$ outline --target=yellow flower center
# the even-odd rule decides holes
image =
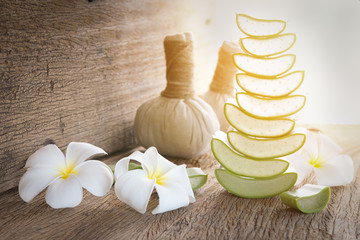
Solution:
[[[163,178],[165,177],[161,175],[163,175],[158,169],[157,167],[156,171],[151,174],[149,174],[148,178],[151,179],[156,179],[156,184],[161,185],[163,185],[164,184],[164,180],[167,178]]]
[[[313,156],[313,154],[308,162],[309,164],[314,166],[316,168],[321,168],[325,162],[321,156],[320,155],[318,156]]]
[[[63,167],[59,168],[59,172],[58,176],[61,176],[61,178],[66,179],[68,178],[70,174],[74,174],[76,173],[75,169],[74,171],[75,165],[70,162],[69,162],[68,166]]]

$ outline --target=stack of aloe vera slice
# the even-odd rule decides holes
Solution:
[[[304,71],[290,71],[296,60],[295,54],[285,54],[285,52],[293,46],[296,40],[296,35],[292,33],[282,34],[286,26],[286,22],[279,20],[268,20],[258,19],[242,14],[237,14],[237,24],[239,29],[248,36],[240,39],[240,45],[245,53],[237,53],[233,55],[234,64],[243,72],[237,74],[236,79],[239,86],[243,91],[236,94],[237,104],[226,103],[224,107],[224,114],[234,130],[214,137],[211,144],[213,154],[222,167],[214,171],[218,182],[229,192],[242,197],[251,198],[263,198],[277,195],[290,189],[296,182],[297,174],[288,170],[289,163],[278,158],[294,153],[304,145],[306,136],[300,133],[294,133],[295,121],[289,117],[302,109],[305,103],[305,96],[292,94],[303,83]]]

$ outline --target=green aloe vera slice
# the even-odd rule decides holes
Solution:
[[[201,169],[196,167],[191,167],[193,168],[186,168],[189,179],[193,190],[195,190],[201,188],[207,181],[207,179],[208,175],[204,173]]]
[[[307,184],[302,187],[294,191],[290,191],[284,192],[280,194],[280,198],[283,203],[288,206],[299,210],[304,213],[314,213],[320,211],[326,207],[330,199],[331,192],[330,187],[326,186]]]
[[[267,98],[257,97],[250,94],[239,92],[236,96],[237,101],[240,108],[250,115],[254,117],[263,118],[274,118],[285,117],[294,114],[302,109],[305,105],[306,97],[302,95],[293,95],[285,97],[277,98]]]
[[[245,91],[252,94],[261,96],[266,97],[282,97],[288,95],[296,90],[300,86],[303,81],[304,77],[304,71],[296,71],[283,75],[277,78],[273,78],[269,79],[267,78],[255,77],[247,74],[241,73],[237,74],[236,78],[239,86]]]
[[[267,139],[249,137],[239,132],[235,131],[230,131],[227,133],[229,142],[234,149],[239,152],[249,157],[259,159],[269,158],[273,158],[285,156],[293,153],[300,149],[304,144],[306,139],[305,134],[298,133],[292,134],[277,138],[265,138]]]
[[[292,33],[289,33],[280,35],[268,38],[248,37],[240,39],[240,44],[245,51],[253,55],[261,57],[269,56],[279,54],[284,52],[291,48],[294,44],[296,40],[296,35]]]
[[[242,155],[238,154],[232,150],[231,150],[229,146],[219,139],[213,138],[211,142],[211,146],[213,154],[218,162],[226,169],[236,174],[248,177],[269,178],[281,174],[287,170],[289,163],[283,160],[277,159],[270,159],[258,160],[252,159]]]
[[[265,58],[261,57],[257,57],[242,53],[233,54],[233,59],[234,63],[237,67],[239,69],[250,75],[260,76],[261,77],[270,78],[278,76],[290,70],[295,63],[296,57],[294,54],[288,54],[282,55],[275,57],[269,57]]]
[[[237,14],[236,19],[237,24],[239,29],[244,33],[249,36],[260,37],[268,37],[276,35],[280,33],[284,30],[286,26],[286,22],[285,22],[281,20],[272,20],[255,18],[244,14]]]
[[[224,112],[225,116],[228,121],[234,128],[243,133],[251,136],[260,137],[279,137],[285,135],[289,133],[294,129],[295,123],[293,120],[284,118],[274,119],[261,119],[255,118],[247,114],[242,110],[236,106],[230,103],[226,103],[224,108]]]
[[[274,196],[279,194],[290,189],[295,183],[297,179],[297,174],[293,172],[288,172],[272,178],[262,179],[252,178],[248,178],[237,175],[223,169],[215,169],[215,175],[219,183],[229,192],[240,197],[249,198],[264,198]]]

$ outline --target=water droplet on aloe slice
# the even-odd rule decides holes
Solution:
[[[295,121],[288,119],[261,119],[255,118],[246,114],[241,109],[230,103],[226,103],[224,109],[224,113],[227,120],[235,129],[248,135],[258,137],[277,137],[285,135],[292,131],[295,125]]]
[[[227,134],[229,142],[234,149],[239,152],[249,157],[259,159],[270,158],[274,158],[288,155],[293,153],[300,149],[304,145],[305,141],[305,134],[293,134],[278,138],[262,139],[256,138],[252,138],[238,132],[233,131],[229,131]]]
[[[213,154],[218,162],[227,170],[236,174],[248,177],[267,178],[279,175],[286,171],[289,165],[289,163],[283,160],[277,159],[271,159],[257,160],[249,158],[245,156],[240,155],[235,152],[227,145],[222,141],[218,139],[213,138],[211,142],[211,146]]]
[[[277,78],[270,79],[257,77],[242,73],[236,75],[238,85],[246,92],[265,97],[282,97],[287,95],[293,92],[300,86],[303,81],[304,75],[304,71],[295,71]]]
[[[289,34],[278,35],[274,37],[266,38],[261,38],[251,37],[241,38],[240,40],[240,44],[243,49],[250,54],[261,57],[269,56],[279,54],[284,52],[291,48],[294,44],[296,40],[296,35],[292,33],[287,33]]]
[[[302,95],[294,95],[273,99],[258,97],[245,93],[237,93],[236,97],[239,107],[247,113],[252,116],[262,118],[270,118],[285,117],[293,114],[301,110],[305,103],[306,98]]]
[[[193,190],[195,190],[201,188],[207,181],[207,174],[204,173],[200,168],[194,167],[192,168],[186,168],[189,179]]]
[[[288,54],[270,58],[270,57],[266,58],[256,57],[246,54],[241,53],[237,53],[233,55],[234,64],[242,71],[251,75],[270,78],[278,76],[290,70],[294,64],[297,57],[293,54]]]
[[[255,18],[244,14],[237,14],[237,16],[236,21],[239,28],[244,34],[251,36],[263,37],[267,37],[276,35],[280,33],[285,29],[286,25],[287,24],[283,21],[279,20],[268,20]]]
[[[275,177],[266,179],[246,178],[232,173],[226,170],[222,169],[215,169],[215,175],[219,183],[229,192],[240,197],[249,198],[264,198],[273,196],[277,195],[282,192],[289,190],[295,183],[297,178],[297,173],[291,172],[285,173]]]
[[[326,207],[330,199],[331,192],[330,187],[308,184],[307,184],[302,187],[294,191],[284,192],[280,194],[280,198],[283,203],[288,206],[299,210],[304,213],[314,213],[320,211]]]

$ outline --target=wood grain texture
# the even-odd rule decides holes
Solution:
[[[359,186],[360,182],[360,126],[332,126],[311,126],[318,128],[331,137],[344,148],[344,153],[349,155],[353,158],[355,165],[355,179],[351,184],[341,187],[332,187],[331,199],[327,207],[321,212],[314,214],[305,214],[289,208],[282,204],[278,196],[265,199],[246,199],[234,196],[222,188],[217,182],[214,176],[214,169],[219,166],[210,152],[190,161],[178,159],[172,159],[176,163],[187,163],[189,167],[194,166],[200,166],[209,176],[208,182],[200,189],[195,192],[196,202],[184,208],[157,215],[152,215],[151,210],[156,207],[158,200],[156,194],[152,195],[147,212],[143,215],[138,213],[117,199],[113,190],[101,199],[86,193],[80,206],[72,209],[55,210],[46,205],[43,194],[35,198],[33,202],[28,204],[22,201],[18,195],[17,190],[10,190],[0,196],[0,233],[1,239],[144,239],[360,239],[360,233],[360,190]],[[129,152],[122,155],[117,155],[109,158],[105,162],[114,163],[123,156],[127,156]]]
[[[63,150],[70,141],[85,141],[103,148],[108,152],[112,152],[130,148],[136,145],[133,130],[133,121],[136,110],[140,104],[160,94],[165,86],[165,65],[163,49],[163,40],[165,35],[179,32],[192,31],[197,42],[196,58],[199,63],[197,78],[208,78],[210,82],[212,72],[203,71],[212,64],[202,66],[198,59],[209,59],[207,55],[211,50],[211,36],[214,25],[212,1],[122,0],[95,0],[91,2],[85,0],[39,1],[35,0],[25,1],[1,0],[0,5],[0,149],[0,192],[17,186],[21,170],[28,156],[44,144],[55,143]]]

